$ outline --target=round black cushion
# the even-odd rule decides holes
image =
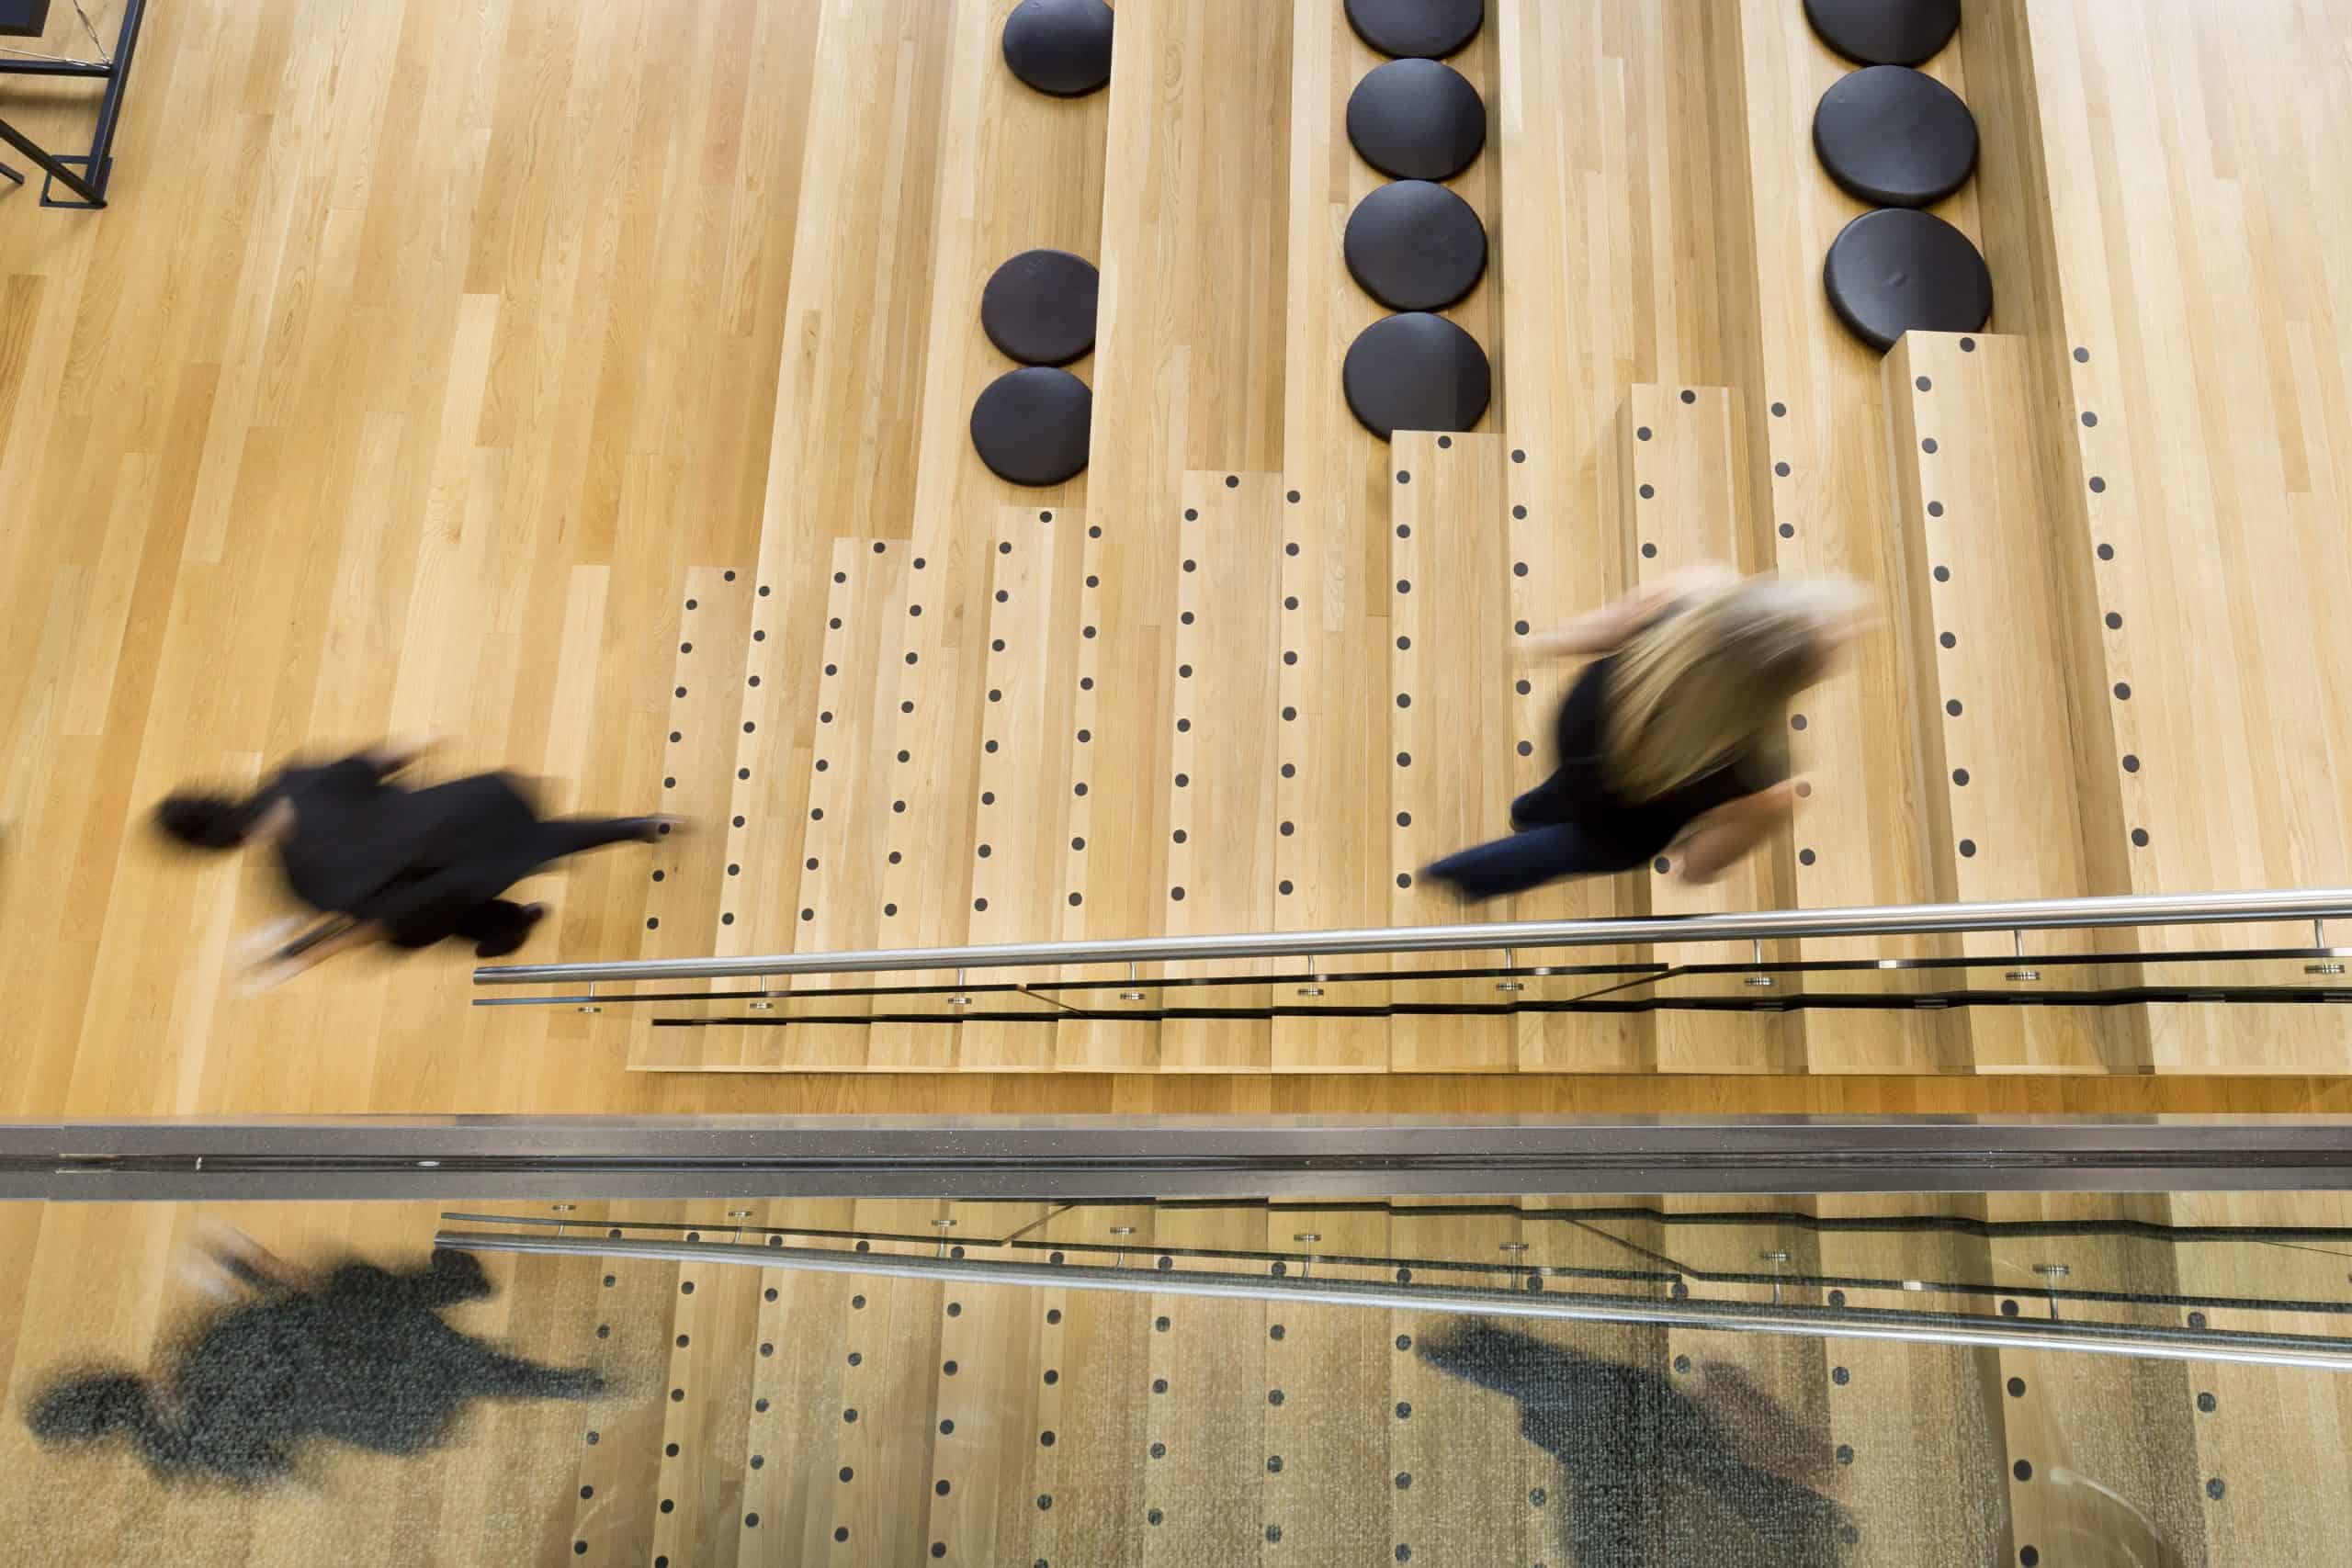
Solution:
[[[998,268],[985,287],[981,303],[981,322],[991,342],[1009,357],[1029,365],[1063,365],[1089,352],[1094,341],[1099,275],[1093,264],[1066,251],[1037,249],[1013,256]]]
[[[1351,409],[1362,423],[1385,440],[1396,430],[1467,431],[1475,426],[1488,405],[1492,374],[1487,355],[1472,334],[1442,316],[1415,312],[1387,317],[1367,328],[1350,347],[1343,368],[1343,388]]]
[[[1399,59],[1382,65],[1366,74],[1351,96],[1347,111],[1348,136],[1359,153],[1377,169],[1395,177],[1442,181],[1459,173],[1479,155],[1487,136],[1487,108],[1472,84],[1449,66],[1428,59]]]
[[[1043,486],[1061,483],[1085,468],[1089,458],[1091,394],[1087,385],[1066,369],[1026,367],[1007,372],[984,389],[975,403],[971,420],[972,441],[981,459],[996,475],[1019,485]]]
[[[1861,64],[1917,65],[1934,56],[1950,39],[1960,23],[1961,0],[1805,0],[1805,11],[1817,35],[1830,49]]]
[[[1460,49],[1478,32],[1485,17],[1485,0],[1346,0],[1346,17],[1358,36],[1373,48],[1393,57],[1442,59]]]
[[[1062,96],[1083,96],[1103,87],[1110,79],[1114,14],[1102,0],[1023,0],[1006,19],[1001,48],[1008,65],[1020,80],[1037,90]]]
[[[1992,313],[1992,281],[1984,261],[1965,234],[1936,216],[1911,209],[1883,209],[1858,216],[1834,240],[1825,263],[1824,284],[1834,310],[1854,333],[1881,350],[1891,348],[1905,331],[1972,332],[1982,328]]]
[[[1947,86],[1915,69],[1892,65],[1869,67],[1850,73],[1831,86],[1817,105],[1814,142],[1823,169],[1843,188],[1875,206],[1925,207],[1956,192],[1973,173],[1978,152],[1978,128],[1966,104]]]
[[[1483,224],[1470,205],[1448,187],[1421,180],[1389,183],[1371,192],[1351,213],[1344,237],[1344,259],[1359,285],[1392,310],[1440,310],[1464,297],[1478,282],[1487,260],[1487,239]]]

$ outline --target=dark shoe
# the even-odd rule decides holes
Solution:
[[[479,958],[493,958],[506,955],[519,949],[527,939],[530,932],[548,914],[548,908],[544,902],[535,902],[523,907],[520,919],[512,931],[493,941],[477,943],[476,953]]]
[[[1460,908],[1465,908],[1476,902],[1444,867],[1444,861],[1422,867],[1415,875],[1416,885]]]

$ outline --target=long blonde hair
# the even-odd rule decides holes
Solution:
[[[1758,576],[1703,591],[1654,619],[1620,647],[1611,673],[1603,737],[1609,775],[1618,793],[1633,802],[1651,799],[1712,772],[1748,750],[1781,747],[1785,704],[1825,673],[1837,631],[1852,618],[1862,602],[1857,586],[1840,578],[1797,581]]]

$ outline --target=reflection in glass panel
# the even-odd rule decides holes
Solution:
[[[2203,1198],[2042,1196],[1216,1201],[1095,1204],[842,1199],[375,1205],[68,1206],[17,1210],[21,1295],[10,1375],[6,1516],[40,1562],[958,1562],[2330,1563],[2346,1560],[2345,1372],[2264,1362],[2269,1334],[2322,1360],[2347,1334],[2344,1278],[2352,1217],[2333,1195]],[[107,1370],[105,1398],[42,1416],[62,1378]]]
[[[1291,1200],[1180,1199],[1146,1202],[1028,1202],[844,1199],[763,1201],[750,1206],[627,1202],[519,1209],[510,1202],[441,1213],[450,1228],[659,1242],[728,1242],[952,1258],[982,1246],[1014,1262],[1388,1281],[1456,1289],[1522,1289],[1532,1277],[1544,1291],[2075,1320],[2177,1324],[2188,1311],[2264,1331],[2294,1318],[2297,1332],[2352,1337],[2352,1205],[2333,1193],[2138,1195],[2001,1193],[1978,1195]]]

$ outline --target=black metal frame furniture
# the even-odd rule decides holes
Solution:
[[[46,207],[90,209],[104,209],[112,164],[112,149],[135,49],[146,11],[147,0],[127,0],[116,46],[109,59],[91,62],[0,54],[0,78],[17,76],[98,80],[106,84],[88,153],[80,155],[56,154],[47,151],[6,120],[0,118],[0,141],[28,158],[46,174],[40,201]],[[24,175],[0,162],[0,175],[22,186]],[[36,6],[34,22],[38,25],[47,7]],[[69,196],[55,193],[61,186]]]

